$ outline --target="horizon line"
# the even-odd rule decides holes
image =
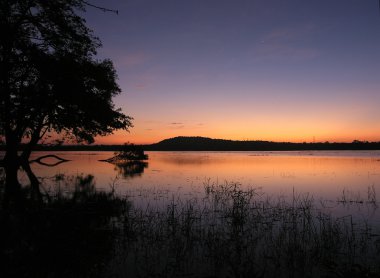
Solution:
[[[228,139],[216,138],[201,136],[176,136],[174,137],[166,138],[156,142],[152,143],[135,143],[131,142],[117,143],[111,143],[103,144],[105,143],[97,144],[96,142],[92,143],[78,143],[68,144],[64,143],[60,145],[58,144],[52,144],[48,143],[42,144],[37,145],[44,146],[121,146],[126,144],[143,145],[152,145],[157,144],[163,141],[172,139],[181,138],[200,138],[213,140],[217,140],[237,142],[264,142],[280,144],[282,143],[299,144],[349,144],[360,143],[364,144],[373,143],[380,143],[380,141],[375,141],[361,140],[355,139],[351,141],[328,141],[330,140],[322,141],[317,141],[313,142],[309,141],[276,141],[257,139],[250,139],[240,140]]]

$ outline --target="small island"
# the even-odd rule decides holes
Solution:
[[[117,152],[115,152],[115,156],[112,157],[104,160],[99,160],[101,161],[118,164],[118,163],[131,162],[139,162],[148,159],[148,155],[144,153],[144,151],[142,147],[141,146],[127,143],[123,145],[121,150]]]

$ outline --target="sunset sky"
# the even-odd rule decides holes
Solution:
[[[122,92],[115,100],[115,104],[134,119],[130,132],[117,132],[111,136],[96,139],[98,144],[109,144],[129,142],[140,143],[153,143],[173,136],[202,136],[237,140],[308,141],[346,141],[359,140],[380,141],[380,19],[379,4],[377,0],[135,0],[118,0],[104,1],[90,1],[97,5],[119,10],[119,14],[107,13],[89,7],[85,15],[88,25],[103,42],[103,48],[99,50],[99,57],[112,59],[116,67]]]

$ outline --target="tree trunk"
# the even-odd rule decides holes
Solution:
[[[40,183],[38,179],[31,169],[29,162],[25,162],[25,160],[22,164],[22,167],[25,171],[30,181],[31,193],[31,199],[35,201],[41,202],[42,200],[42,195],[40,189]]]
[[[40,190],[40,183],[38,179],[31,169],[29,159],[30,161],[30,156],[34,147],[35,147],[40,139],[41,125],[38,125],[32,134],[31,138],[29,142],[25,147],[20,157],[21,165],[27,174],[28,178],[30,182],[31,192],[31,199],[37,201],[41,202],[42,200],[42,196]]]
[[[6,178],[5,183],[5,187],[4,206],[8,206],[10,201],[14,200],[16,202],[20,201],[21,195],[21,187],[18,181],[18,176],[17,176],[20,164],[19,157],[18,157],[16,144],[9,142],[11,143],[7,143],[6,149],[6,153],[3,162],[4,162],[4,166]]]

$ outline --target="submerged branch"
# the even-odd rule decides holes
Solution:
[[[58,165],[62,163],[70,161],[70,160],[65,159],[60,157],[56,155],[43,155],[45,156],[41,156],[36,159],[29,161],[30,164],[35,162],[41,165],[49,167],[53,167]],[[57,162],[53,163],[47,163],[42,161],[47,158],[54,158],[58,160]]]

